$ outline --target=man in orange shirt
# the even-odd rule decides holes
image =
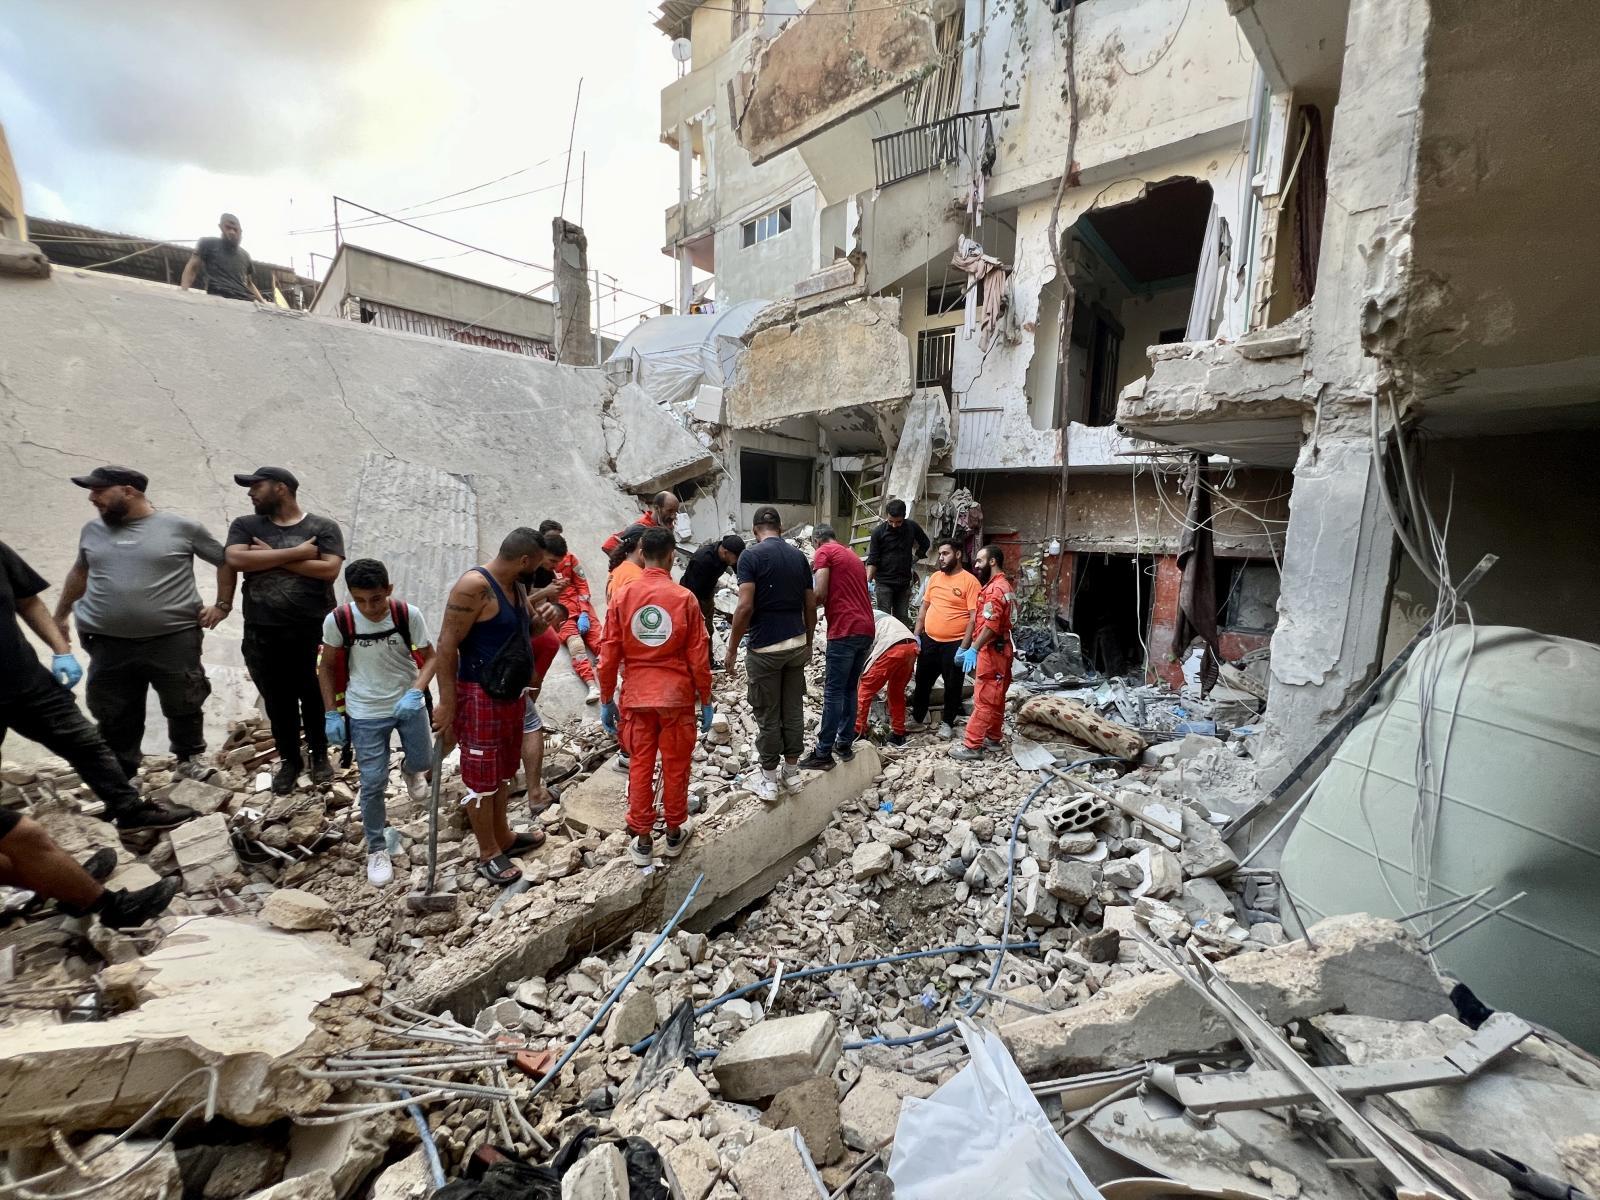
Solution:
[[[602,639],[599,678],[602,726],[622,740],[630,755],[627,826],[630,834],[629,854],[636,866],[649,867],[653,848],[654,804],[653,778],[658,749],[661,757],[662,805],[667,829],[663,854],[670,858],[681,854],[693,830],[688,810],[688,786],[695,739],[695,709],[698,702],[701,732],[709,730],[713,714],[712,683],[704,626],[695,597],[671,579],[669,570],[676,543],[670,530],[648,529],[640,540],[645,563],[641,576],[619,593],[609,609]],[[616,699],[619,670],[626,672],[620,697]]]
[[[949,757],[964,761],[982,758],[984,749],[1003,747],[1002,726],[1006,694],[1011,682],[1013,665],[1011,635],[1015,604],[1015,590],[1004,573],[1004,548],[991,544],[978,550],[974,573],[983,586],[978,599],[976,630],[970,646],[957,657],[964,671],[974,671],[975,689],[973,713],[966,726],[963,746],[953,749]]]
[[[980,585],[977,579],[963,568],[957,543],[950,539],[940,540],[937,550],[937,571],[927,579],[915,626],[920,648],[911,703],[912,724],[918,728],[925,726],[934,680],[943,679],[942,719],[937,735],[949,739],[961,710],[963,673],[955,656],[970,645],[974,629]]]

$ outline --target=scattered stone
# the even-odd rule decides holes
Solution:
[[[606,1029],[604,1043],[608,1049],[630,1046],[653,1033],[656,1027],[657,1015],[654,997],[647,991],[636,988],[626,994],[612,1010]]]
[[[433,1184],[424,1150],[420,1147],[406,1157],[386,1168],[379,1174],[374,1182],[370,1200],[422,1200],[432,1192]]]
[[[892,1137],[896,1129],[902,1100],[907,1097],[926,1098],[934,1093],[935,1086],[904,1074],[868,1065],[839,1107],[844,1142],[851,1149],[863,1152],[875,1150]]]
[[[683,1121],[688,1120],[705,1111],[711,1104],[711,1095],[690,1068],[679,1068],[670,1075],[648,1095],[647,1103],[666,1118]]]
[[[830,1078],[816,1077],[791,1086],[778,1093],[761,1120],[762,1126],[769,1129],[793,1128],[799,1132],[815,1164],[824,1165],[836,1162],[843,1156],[845,1147],[842,1138],[840,1103],[836,1087]]]
[[[328,901],[317,895],[295,888],[285,888],[273,892],[261,909],[261,917],[276,928],[288,931],[307,931],[332,929],[336,912]]]
[[[1046,883],[1046,887],[1050,894],[1058,899],[1074,905],[1083,905],[1096,895],[1095,872],[1093,868],[1080,862],[1059,860],[1052,863]]]
[[[281,1177],[285,1159],[283,1153],[270,1145],[258,1142],[248,1142],[226,1147],[207,1179],[202,1192],[205,1200],[231,1200],[260,1190],[271,1185]]]
[[[177,1157],[171,1145],[162,1146],[157,1150],[154,1140],[138,1139],[105,1150],[114,1139],[112,1134],[98,1134],[76,1149],[80,1156],[86,1157],[104,1150],[92,1163],[93,1178],[109,1179],[126,1171],[155,1150],[152,1160],[111,1187],[94,1194],[107,1200],[163,1200],[182,1195],[183,1187]],[[54,1189],[47,1185],[39,1191],[47,1197]],[[76,1181],[75,1174],[68,1172],[66,1179]],[[54,1187],[65,1190],[58,1179]]]
[[[290,1178],[251,1196],[248,1200],[335,1200],[336,1193],[330,1176],[325,1171],[316,1171]]]
[[[833,1013],[814,1012],[798,1016],[766,1020],[748,1030],[716,1057],[713,1070],[724,1095],[731,1099],[751,1101],[766,1098],[808,1078],[829,1075],[842,1053],[842,1044]]]
[[[239,865],[231,843],[227,821],[221,813],[214,813],[186,822],[165,834],[172,848],[186,892],[202,891],[215,882],[238,871]]]
[[[666,1148],[663,1156],[677,1181],[684,1200],[703,1200],[721,1175],[721,1169],[716,1152],[708,1141],[699,1137],[694,1137],[678,1145]],[[382,1200],[375,1195],[374,1200]]]
[[[614,1143],[603,1143],[589,1150],[579,1162],[561,1178],[561,1200],[628,1200],[629,1188],[625,1159]]]
[[[235,795],[232,790],[196,780],[184,779],[173,785],[167,797],[171,803],[192,809],[202,816],[216,813],[230,803]]]
[[[853,853],[851,863],[853,879],[861,881],[889,872],[893,861],[893,851],[888,845],[877,841],[870,841],[861,844]]]
[[[792,1129],[772,1133],[758,1140],[745,1151],[733,1168],[732,1179],[737,1188],[740,1200],[787,1200],[817,1194],[813,1172],[806,1159],[798,1133]]]

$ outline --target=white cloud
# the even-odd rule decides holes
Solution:
[[[668,46],[640,0],[588,0],[573,6],[503,0],[278,0],[266,5],[183,0],[130,4],[108,0],[0,1],[0,109],[32,211],[146,236],[188,238],[207,235],[224,208],[242,216],[248,249],[259,259],[308,267],[311,252],[331,256],[334,235],[290,232],[330,224],[334,193],[381,209],[415,204],[548,159],[541,167],[433,208],[445,208],[546,188],[504,203],[420,219],[428,228],[532,262],[548,263],[575,89],[584,81],[565,213],[589,231],[591,264],[647,297],[670,299],[673,268],[661,252],[663,210],[676,199],[676,159],[658,140],[659,91],[675,74]],[[521,290],[548,276],[415,232],[387,225],[350,229],[350,240]],[[622,296],[605,303],[605,319],[635,312],[647,302]],[[587,178],[580,190],[579,163],[587,150]],[[341,207],[341,218],[358,223],[362,214]]]

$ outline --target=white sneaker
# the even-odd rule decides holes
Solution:
[[[587,688],[586,703],[592,705],[599,704],[601,697],[601,693],[596,681],[588,681]]]
[[[618,773],[625,775],[629,774],[630,768],[629,756],[619,752],[612,760],[613,769]]]
[[[393,868],[390,856],[386,851],[378,851],[368,855],[367,876],[370,884],[377,887],[383,887],[392,883],[394,877]]]
[[[948,723],[942,723],[938,726],[937,735],[939,738],[949,740],[953,735],[952,726]]]
[[[431,786],[425,770],[415,772],[403,772],[403,778],[407,792],[411,800],[418,802],[427,802],[431,797]]]
[[[797,764],[790,764],[786,762],[780,766],[782,783],[786,790],[792,794],[797,794],[803,790],[804,779]]]
[[[665,857],[670,858],[678,857],[686,847],[687,842],[694,831],[694,822],[691,815],[675,833],[669,830],[664,839],[663,853]]]
[[[754,795],[764,803],[769,804],[775,803],[779,798],[780,779],[778,771],[762,769],[750,781],[750,788]]]

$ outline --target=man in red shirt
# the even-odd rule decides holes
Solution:
[[[1014,587],[1004,574],[1004,551],[999,545],[990,544],[977,551],[974,573],[983,586],[978,598],[975,633],[971,645],[957,656],[963,671],[975,671],[974,710],[965,727],[964,745],[949,752],[952,759],[971,760],[982,758],[985,749],[1003,747],[1003,720],[1006,694],[1012,679],[1012,656],[1011,635],[1015,603]]]
[[[676,495],[668,491],[663,491],[653,496],[651,509],[645,513],[629,526],[658,527],[672,531],[680,505],[680,501]],[[627,532],[626,528],[610,536],[602,544],[601,549],[609,557]]]
[[[574,673],[587,685],[586,703],[597,704],[600,698],[591,655],[597,656],[600,637],[600,623],[592,605],[592,599],[584,570],[575,555],[571,554],[560,528],[544,532],[547,549],[557,560],[553,569],[557,579],[564,581],[554,600],[567,616],[557,635],[568,651]]]
[[[875,624],[864,565],[854,553],[836,540],[832,526],[818,525],[813,534],[817,547],[812,561],[813,581],[818,605],[824,610],[828,636],[821,720],[816,748],[798,764],[801,769],[828,770],[835,764],[834,750],[842,761],[851,761],[857,721],[857,690],[874,640]]]
[[[629,754],[628,812],[629,856],[637,866],[649,867],[653,850],[654,796],[653,778],[658,749],[661,757],[662,805],[667,828],[664,853],[669,858],[681,854],[693,828],[688,812],[688,785],[695,740],[695,709],[698,702],[701,731],[708,731],[713,714],[712,683],[704,626],[695,597],[671,579],[669,571],[675,547],[675,537],[666,529],[651,528],[640,538],[645,568],[611,603],[602,639],[599,678],[602,726],[619,737]],[[617,697],[618,671],[624,674],[622,693]]]

